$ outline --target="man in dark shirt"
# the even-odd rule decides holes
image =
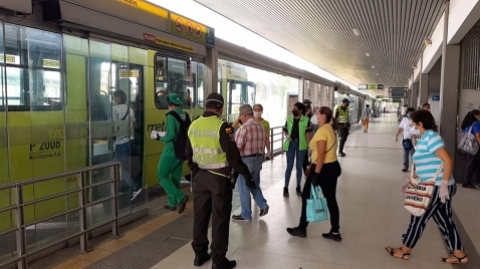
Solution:
[[[212,269],[230,269],[236,267],[236,262],[227,260],[226,255],[228,250],[230,218],[232,207],[232,199],[233,195],[231,178],[231,169],[235,169],[238,173],[242,175],[248,188],[256,188],[255,184],[247,166],[243,162],[235,141],[233,128],[219,118],[223,114],[224,99],[219,93],[211,93],[207,98],[205,105],[206,110],[202,116],[193,121],[189,129],[186,154],[190,168],[194,174],[193,181],[194,205],[194,226],[192,246],[196,255],[194,262],[194,266],[201,266],[212,257],[213,263]],[[211,214],[213,215],[212,224],[212,232],[211,255],[208,254],[208,229]]]

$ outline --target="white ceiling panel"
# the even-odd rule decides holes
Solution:
[[[294,53],[354,85],[365,83],[383,83],[387,86],[406,86],[413,71],[412,66],[416,64],[424,48],[424,39],[429,38],[436,24],[443,12],[443,1],[439,0],[296,0],[194,0]],[[358,30],[358,35],[354,34]]]

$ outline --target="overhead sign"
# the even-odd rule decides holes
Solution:
[[[150,3],[142,0],[116,0],[118,1],[128,5],[135,8],[151,13],[160,17],[167,18],[168,16],[168,12],[166,9],[160,8],[160,7]]]
[[[408,89],[407,87],[390,87],[389,90],[389,94],[391,98],[405,98],[407,97],[407,93]]]
[[[190,52],[194,52],[194,48],[191,46],[183,44],[173,41],[158,37],[155,36],[150,34],[144,33],[144,40],[150,42],[169,47]]]
[[[383,90],[384,88],[384,84],[359,84],[358,87],[358,89],[371,90]]]
[[[189,39],[208,45],[213,46],[215,45],[214,39],[215,39],[214,29],[187,18],[174,13],[170,12],[170,33]]]

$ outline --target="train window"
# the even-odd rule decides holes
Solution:
[[[2,60],[6,73],[6,92],[2,93],[2,105],[8,104],[10,110],[52,110],[61,109],[63,104],[62,95],[61,56],[61,35],[54,33],[22,26],[9,24],[5,24],[5,36],[4,61]]]
[[[195,105],[192,101],[194,93],[194,88],[191,86],[196,84],[194,80],[195,76],[191,74],[192,63],[195,67],[195,63],[193,63],[178,59],[165,57],[157,54],[155,60],[155,103],[157,108],[162,109],[168,109],[168,102],[167,98],[170,93],[176,93],[183,103],[182,108],[189,108]]]
[[[197,104],[199,108],[203,108],[204,104],[204,89],[205,91],[204,84],[205,86],[204,79],[204,65],[200,63],[197,66],[197,91]]]

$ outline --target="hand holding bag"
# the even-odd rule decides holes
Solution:
[[[474,156],[478,153],[480,146],[476,137],[472,132],[473,124],[472,125],[469,129],[468,132],[463,134],[460,144],[458,145],[458,149],[463,153],[469,155]]]
[[[324,221],[328,220],[328,211],[326,199],[323,196],[322,190],[319,186],[315,186],[311,185],[311,190],[310,199],[307,199],[307,204],[306,208],[307,212],[307,222],[317,222]]]
[[[437,171],[434,177],[426,181],[421,182],[418,178],[413,178],[415,165],[412,167],[411,178],[408,186],[406,190],[404,207],[413,215],[418,217],[423,215],[428,207],[430,203],[435,186],[436,181],[438,177],[444,166],[443,161]]]

